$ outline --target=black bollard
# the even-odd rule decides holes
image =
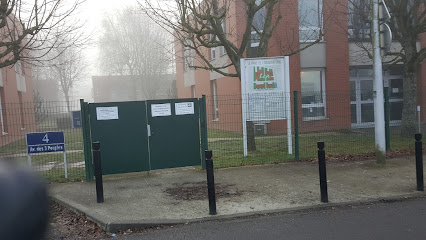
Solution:
[[[326,170],[325,154],[325,150],[324,149],[325,145],[324,142],[317,142],[318,152],[319,173],[320,177],[320,184],[321,198],[321,202],[326,203],[328,202],[327,181]]]
[[[423,168],[423,164],[422,145],[422,134],[419,133],[414,135],[416,140],[415,145],[416,165],[417,189],[419,191],[424,191],[424,185]]]
[[[100,143],[98,142],[93,142],[92,145],[93,150],[94,166],[94,171],[96,183],[96,189],[97,203],[101,203],[104,202],[103,186],[102,175],[101,156],[100,147]]]
[[[214,174],[213,168],[212,151],[210,150],[205,150],[206,164],[207,179],[208,189],[209,209],[209,214],[212,215],[216,215],[216,204],[215,193]]]

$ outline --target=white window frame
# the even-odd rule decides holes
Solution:
[[[323,100],[322,103],[318,103],[304,104],[302,102],[302,120],[305,121],[319,120],[323,120],[327,118],[326,93],[325,82],[326,82],[325,75],[325,68],[310,68],[306,69],[301,69],[301,73],[304,72],[320,71],[321,73],[321,96]],[[304,117],[303,114],[303,109],[308,109],[314,107],[323,107],[324,109],[324,114],[323,116],[309,117]],[[303,93],[301,89],[301,94],[303,97]]]
[[[316,36],[317,34],[321,39],[321,41],[325,40],[321,37],[323,36],[319,36],[320,30],[323,29],[323,0],[317,0],[318,2],[318,19],[319,25],[317,26],[306,26],[307,23],[303,23],[305,24],[301,25],[301,21],[302,22],[300,18],[302,16],[299,16],[299,42],[314,42],[318,39],[302,39],[301,36],[301,32],[306,31],[312,31],[316,32]],[[298,4],[300,4],[301,1],[305,1],[303,0],[298,0]]]

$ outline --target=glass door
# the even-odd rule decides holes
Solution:
[[[373,73],[372,68],[358,68],[350,70],[350,80],[351,102],[351,124],[353,128],[365,128],[374,126],[374,113],[373,90]]]
[[[354,68],[350,70],[350,78],[351,122],[352,128],[365,128],[374,127],[374,113],[373,90],[373,72],[372,68],[368,68]],[[384,87],[388,87],[389,91],[390,113],[390,126],[400,125],[402,116],[403,96],[402,67],[394,67],[385,71],[383,74]]]

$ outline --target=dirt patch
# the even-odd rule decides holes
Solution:
[[[173,197],[176,200],[183,200],[187,201],[198,200],[208,200],[208,194],[207,183],[203,181],[204,182],[199,182],[189,183],[189,182],[178,184],[174,184],[174,186],[165,190],[168,195]],[[244,192],[239,190],[232,184],[227,184],[215,183],[215,191],[216,199],[225,198],[230,198],[236,196],[241,196]]]
[[[354,162],[359,161],[374,160],[376,157],[375,153],[365,153],[367,154],[355,155],[350,155],[352,154],[344,155],[333,156],[327,155],[326,158],[326,162],[333,162],[337,163],[346,162]],[[406,157],[411,156],[415,154],[415,150],[413,149],[409,149],[411,150],[397,150],[387,151],[386,154],[386,158],[390,158],[389,159],[393,158]],[[315,158],[308,158],[310,159],[306,159],[296,160],[297,161],[304,161],[308,162],[317,163],[319,159]]]
[[[45,239],[69,239],[73,240],[86,239],[102,239],[108,237],[109,235],[93,222],[87,219],[84,215],[78,214],[52,201],[50,203],[50,212],[49,227]]]

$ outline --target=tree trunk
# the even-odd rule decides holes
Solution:
[[[411,67],[406,65],[404,68],[403,94],[403,103],[402,120],[401,135],[411,137],[417,132],[416,125],[417,127],[416,118],[416,106],[417,94],[416,73]]]
[[[68,92],[64,92],[64,96],[66,101],[67,109],[68,114],[70,111],[71,113],[70,104]]]
[[[256,151],[255,134],[255,126],[254,122],[248,121],[246,125],[247,127],[247,147],[248,151],[252,151],[250,152]]]

